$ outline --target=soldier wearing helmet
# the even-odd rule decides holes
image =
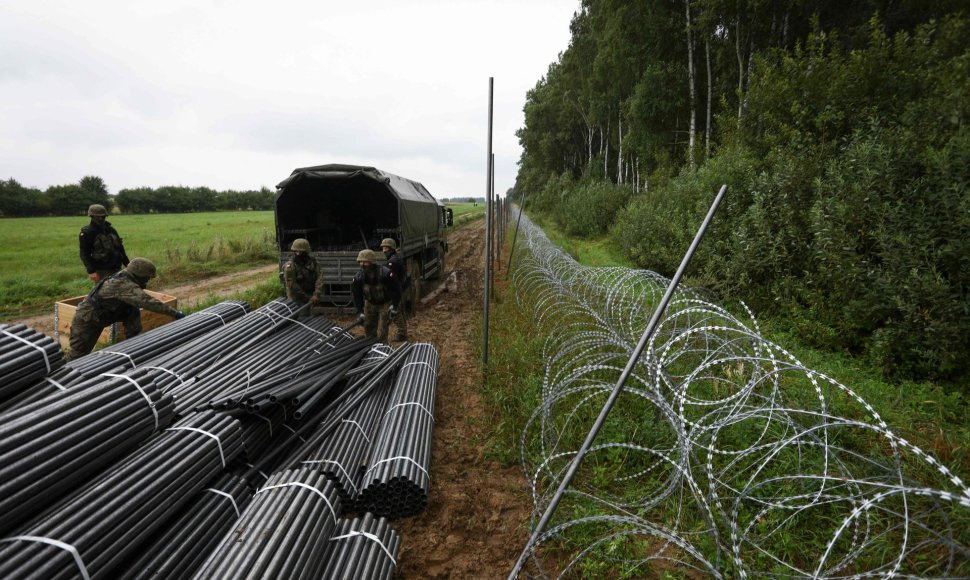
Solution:
[[[387,261],[387,266],[391,271],[399,283],[402,296],[406,295],[406,290],[409,284],[405,263],[403,257],[397,251],[397,245],[394,239],[390,238],[384,238],[381,243],[383,253]],[[394,340],[399,341],[408,340],[406,304],[402,303],[402,307],[398,313],[393,318],[397,331]]]
[[[126,338],[137,336],[141,331],[140,308],[167,315],[181,320],[185,314],[166,305],[144,292],[149,281],[157,275],[156,267],[150,260],[143,258],[133,258],[125,269],[100,280],[78,307],[72,322],[70,334],[70,351],[66,358],[74,359],[90,353],[104,328],[116,322],[123,322]]]
[[[311,247],[309,241],[303,238],[298,238],[292,242],[290,250],[294,252],[294,256],[284,266],[283,271],[287,297],[302,306],[308,303],[318,304],[323,290],[323,277],[322,270],[314,258],[310,255]],[[305,314],[310,314],[308,309]]]
[[[106,221],[107,211],[103,205],[95,204],[88,207],[87,215],[91,218],[90,223],[82,228],[79,236],[80,258],[86,269],[89,277],[92,281],[96,282],[113,274],[129,264],[129,260],[118,232],[112,226],[110,222]]]
[[[358,322],[363,323],[365,334],[368,338],[374,338],[380,342],[387,343],[389,323],[398,310],[401,299],[400,285],[391,270],[380,263],[384,256],[379,252],[366,249],[359,252],[357,259],[361,269],[354,277],[351,286],[354,303],[358,314]]]

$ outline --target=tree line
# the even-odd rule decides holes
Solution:
[[[970,124],[970,26],[962,2],[796,0],[784,3],[742,0],[583,0],[571,23],[571,43],[527,96],[524,125],[517,133],[523,149],[516,185],[510,193],[575,236],[609,236],[639,266],[672,275],[721,182],[730,185],[728,194],[691,267],[695,283],[792,321],[800,334],[814,344],[864,356],[888,376],[942,379],[964,378],[970,366]]]
[[[50,186],[44,191],[23,186],[14,179],[0,180],[0,217],[28,217],[84,214],[91,204],[103,204],[108,210],[126,213],[178,213],[212,211],[267,210],[273,209],[274,192],[265,187],[258,190],[240,191],[229,190],[219,191],[206,187],[164,186],[156,188],[145,187],[121,189],[116,195],[110,195],[103,179],[96,176],[85,176],[76,184]]]

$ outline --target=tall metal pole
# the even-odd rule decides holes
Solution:
[[[508,578],[514,580],[521,570],[530,552],[547,525],[575,474],[614,405],[643,350],[652,336],[684,273],[712,219],[727,189],[727,184],[722,186],[706,216],[657,308],[644,331],[642,336],[609,397],[579,450],[574,457],[564,477],[537,525]]]
[[[489,220],[490,234],[490,254],[489,275],[488,280],[490,287],[490,292],[494,294],[494,272],[498,250],[497,245],[498,213],[496,210],[497,204],[497,200],[494,192],[495,180],[494,176],[495,166],[494,154],[492,154],[491,161],[491,185],[489,193],[489,204],[491,219]]]
[[[493,77],[489,77],[488,104],[487,154],[486,183],[486,214],[485,218],[486,232],[486,238],[484,259],[485,265],[484,277],[483,328],[483,370],[487,376],[488,360],[488,348],[489,342],[488,338],[489,322],[489,294],[490,266],[489,262],[490,246],[490,229],[491,211],[489,205],[493,171],[492,166],[493,161],[492,144],[493,98],[493,89],[494,81]]]

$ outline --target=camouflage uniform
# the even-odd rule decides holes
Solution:
[[[396,250],[392,249],[389,253],[384,253],[387,257],[387,266],[398,281],[400,288],[400,293],[404,296],[408,286],[408,281],[405,263],[403,257]],[[396,340],[406,340],[408,335],[407,324],[407,307],[406,300],[402,300],[401,305],[402,306],[393,320],[397,330]]]
[[[88,295],[79,305],[72,322],[70,336],[70,352],[67,358],[74,359],[90,353],[104,328],[116,322],[123,322],[126,338],[132,338],[141,332],[141,321],[139,307],[155,312],[175,317],[181,316],[179,312],[148,295],[143,290],[147,282],[141,282],[126,269],[98,282]]]
[[[290,259],[285,265],[283,271],[287,297],[301,305],[307,304],[314,297],[319,298],[323,290],[324,281],[322,271],[316,260],[309,255],[303,254]],[[308,316],[310,311],[306,311]]]
[[[80,258],[89,274],[97,272],[102,280],[129,264],[129,259],[125,251],[122,240],[117,232],[109,222],[105,221],[100,224],[92,218],[91,223],[81,228],[79,236]]]
[[[367,269],[361,269],[355,276],[351,285],[354,303],[358,313],[363,313],[365,335],[370,338],[375,338],[380,342],[387,343],[389,322],[388,312],[392,305],[396,308],[400,305],[401,295],[400,286],[390,269],[376,264]]]

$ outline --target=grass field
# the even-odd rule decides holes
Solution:
[[[151,259],[159,269],[159,279],[153,283],[154,288],[271,263],[276,259],[273,212],[259,212],[221,212],[177,214],[117,215],[109,220],[121,234],[129,258],[144,257]],[[79,258],[78,235],[81,227],[88,223],[88,217],[0,218],[0,320],[33,314],[49,308],[55,301],[84,294],[90,289],[91,283]]]
[[[452,208],[453,212],[453,224],[452,229],[480,217],[484,216],[485,210],[484,204],[475,204],[474,203],[446,203],[447,207]]]

